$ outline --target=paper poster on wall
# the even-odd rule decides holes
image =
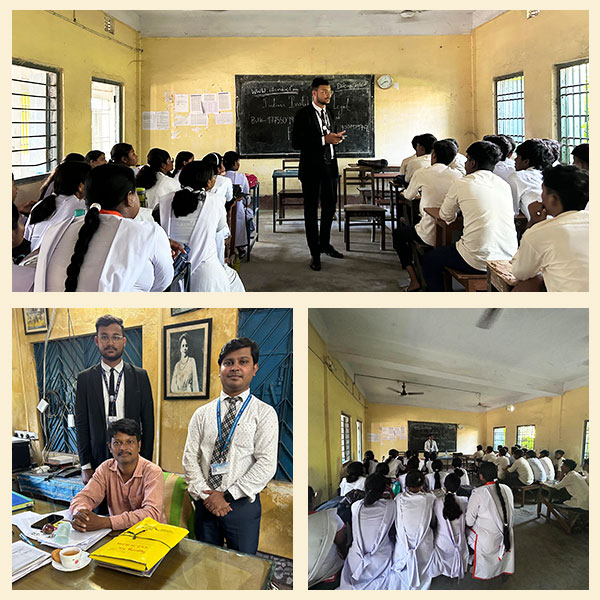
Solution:
[[[392,440],[396,439],[396,435],[395,428],[393,427],[382,427],[381,430],[381,434],[382,440]]]
[[[380,442],[381,438],[380,434],[376,433],[367,433],[367,441],[372,442]]]
[[[207,114],[192,112],[189,116],[189,126],[208,126],[208,116]]]
[[[189,119],[189,115],[180,115],[176,114],[175,116],[174,114],[173,124],[176,126],[189,126],[190,124]]]
[[[220,92],[217,94],[218,98],[218,102],[219,110],[223,111],[227,111],[232,109],[230,92]]]
[[[184,113],[189,113],[189,99],[188,94],[175,94],[175,106],[174,108],[175,112]]]
[[[227,113],[219,113],[215,114],[215,124],[220,125],[229,125],[233,124],[233,114],[234,113],[231,112]]]
[[[167,130],[170,128],[169,113],[168,111],[143,111],[142,116],[142,130]]]
[[[404,426],[399,426],[401,427],[396,427],[396,437],[401,440],[407,440],[407,428]]]
[[[218,101],[217,98],[217,94],[213,93],[207,93],[203,95],[203,109],[204,113],[209,114],[217,114],[219,111]]]
[[[190,94],[190,112],[197,113],[204,113],[202,103],[203,98],[202,94]]]

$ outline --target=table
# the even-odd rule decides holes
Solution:
[[[462,215],[457,215],[457,219],[449,224],[439,217],[440,207],[434,208],[426,207],[422,210],[434,218],[436,227],[435,246],[443,246],[452,243],[452,232],[462,230],[463,226],[463,220]]]
[[[512,273],[512,266],[510,260],[495,260],[493,261],[486,261],[487,269],[487,288],[489,292],[497,291],[502,292],[509,292],[517,285],[518,281]]]
[[[45,473],[37,474],[30,471],[25,471],[15,475],[18,483],[20,492],[27,496],[42,496],[49,499],[62,501],[69,503],[76,494],[83,489],[84,485],[80,475],[71,477],[52,477],[50,473]]]
[[[86,567],[79,571],[68,573],[58,571],[49,564],[27,575],[13,584],[13,590],[122,590],[126,589],[145,590],[256,589],[268,589],[272,575],[272,564],[268,561],[258,557],[224,549],[185,538],[169,552],[152,577],[148,578],[131,575],[99,566],[93,561]],[[36,500],[32,511],[43,513],[64,510],[64,506]],[[104,538],[91,548],[89,552],[100,547],[116,535],[116,532]],[[12,541],[19,539],[19,528],[12,526]],[[35,542],[36,546],[48,551],[47,546],[40,546]]]

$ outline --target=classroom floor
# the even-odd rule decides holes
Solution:
[[[272,230],[272,211],[264,208],[260,215],[259,241],[254,245],[249,262],[240,261],[240,276],[247,291],[332,291],[360,291],[371,292],[378,291],[399,292],[401,286],[408,285],[408,276],[402,269],[396,253],[393,249],[389,223],[386,235],[386,251],[380,251],[380,235],[378,231],[374,244],[370,240],[370,227],[352,226],[350,252],[346,252],[342,232],[338,231],[337,220],[332,224],[331,244],[345,255],[345,259],[335,259],[325,255],[321,256],[322,270],[316,273],[309,268],[310,257],[306,243],[303,221],[289,222],[278,224],[276,234]],[[302,209],[286,209],[286,217],[301,216]]]

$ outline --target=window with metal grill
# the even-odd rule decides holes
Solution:
[[[341,441],[342,463],[344,463],[351,460],[351,446],[350,423],[350,417],[341,412]]]
[[[534,449],[535,439],[535,425],[525,425],[523,426],[517,426],[517,430],[516,443],[520,445],[523,448]]]
[[[501,134],[510,135],[517,144],[525,140],[524,132],[525,128],[524,107],[524,77],[522,73],[513,74],[501,77],[495,79],[496,133]]]
[[[500,445],[505,446],[506,431],[506,427],[495,427],[493,430],[493,444],[494,450]]]
[[[559,121],[558,128],[561,147],[561,162],[567,164],[572,163],[571,154],[572,149],[582,143],[589,143],[589,60],[557,66],[558,94],[558,115]]]

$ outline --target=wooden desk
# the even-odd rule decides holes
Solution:
[[[265,589],[269,587],[272,575],[272,564],[268,561],[258,557],[224,549],[185,538],[169,552],[152,577],[148,578],[131,575],[97,565],[93,559],[87,567],[75,572],[67,573],[56,570],[49,564],[29,574],[15,582],[12,586],[13,590],[147,590],[254,589]],[[64,510],[66,506],[60,506],[46,502],[36,500],[33,510],[40,513]],[[95,550],[111,539],[111,534],[98,542],[88,552]],[[19,529],[13,525],[12,530],[12,541],[19,539]],[[47,546],[41,546],[35,541],[36,546],[51,551]]]
[[[443,246],[452,243],[452,233],[456,231],[461,231],[463,227],[463,220],[462,215],[458,215],[455,221],[449,224],[439,217],[440,208],[424,208],[424,212],[425,212],[434,218],[436,227],[435,246]]]
[[[510,292],[518,282],[512,273],[512,266],[510,261],[505,260],[486,261],[487,269],[487,288],[489,292],[497,291],[502,292]]]
[[[392,223],[392,231],[399,226],[402,217],[407,225],[416,225],[419,212],[420,196],[410,200],[403,197],[402,193],[406,188],[404,184],[394,182],[393,180],[389,180],[390,192],[392,199],[391,205]]]

